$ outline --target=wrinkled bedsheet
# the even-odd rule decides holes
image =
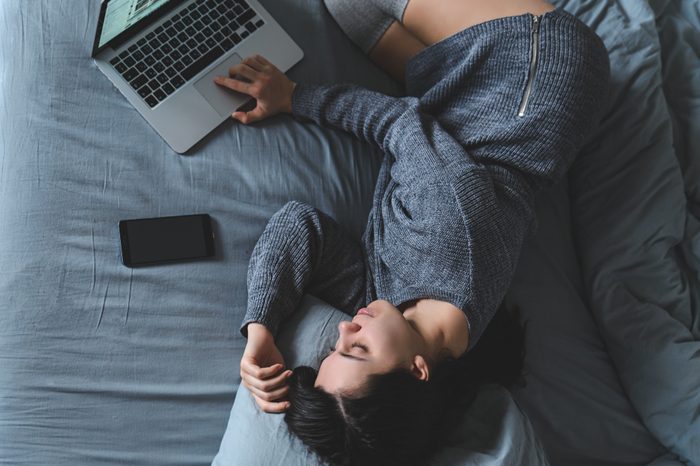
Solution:
[[[626,393],[647,428],[667,448],[685,462],[700,464],[700,285],[700,225],[698,218],[700,154],[699,150],[700,99],[700,3],[696,0],[643,2],[617,0],[619,33],[605,42],[611,52],[614,84],[610,97],[610,109],[603,119],[599,133],[590,144],[599,146],[578,159],[571,172],[572,214],[575,235],[591,309]],[[595,7],[581,15],[611,18],[600,1]],[[639,57],[634,61],[624,60],[631,55]]]
[[[281,117],[248,128],[227,121],[184,157],[173,153],[96,68],[89,57],[99,2],[72,0],[4,0],[0,2],[0,376],[0,464],[136,464],[208,465],[218,450],[239,383],[238,364],[245,342],[236,331],[245,310],[245,276],[249,255],[268,218],[288,200],[297,199],[325,209],[358,238],[365,224],[380,154],[344,133]],[[531,419],[553,465],[679,464],[677,458],[697,461],[698,406],[698,259],[698,123],[698,0],[648,2],[641,0],[562,0],[555,3],[583,19],[602,36],[612,56],[613,82],[610,111],[573,168],[570,180],[538,196],[539,232],[527,241],[508,300],[519,307],[528,323],[527,386],[514,392],[516,400]],[[394,95],[402,92],[344,37],[318,0],[262,0],[305,51],[305,59],[290,72],[292,79],[315,82],[350,81]],[[217,236],[217,257],[209,261],[132,270],[120,264],[117,223],[121,219],[199,212],[212,214]]]

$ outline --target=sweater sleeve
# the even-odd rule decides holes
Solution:
[[[242,335],[247,338],[247,324],[254,322],[262,324],[276,337],[280,325],[297,307],[304,293],[312,294],[344,312],[351,314],[364,303],[366,286],[365,261],[361,245],[348,237],[341,227],[331,217],[308,205],[297,202],[289,202],[271,218],[253,250],[248,269],[247,284],[248,291],[247,310],[240,328]]]
[[[397,165],[392,170],[391,176],[399,183],[409,181],[418,174],[445,173],[445,170],[454,171],[466,165],[475,163],[460,143],[445,130],[434,117],[421,111],[419,100],[414,97],[393,97],[354,85],[337,84],[331,85],[319,85],[297,84],[293,96],[292,103],[293,115],[313,120],[318,124],[337,127],[353,134],[359,138],[377,145],[385,154],[389,154],[396,159]]]

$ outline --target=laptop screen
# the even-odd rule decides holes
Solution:
[[[172,0],[112,0],[107,3],[98,46],[100,48],[141,20]]]

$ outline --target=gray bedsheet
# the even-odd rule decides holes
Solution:
[[[0,5],[0,397],[0,464],[165,464],[208,465],[219,448],[239,381],[238,364],[245,343],[237,331],[245,306],[245,274],[249,255],[268,218],[289,199],[300,199],[331,213],[358,238],[364,225],[380,154],[346,134],[281,117],[248,128],[227,121],[186,156],[175,155],[97,70],[90,58],[98,1],[64,0],[1,0]],[[598,251],[601,229],[600,204],[588,204],[591,220],[586,222],[585,198],[571,197],[565,183],[540,196],[540,232],[527,242],[509,298],[529,318],[528,386],[515,395],[535,426],[553,465],[649,464],[674,464],[687,439],[670,445],[644,408],[643,390],[628,400],[629,377],[618,375],[619,357],[609,358],[610,333],[596,330],[605,312],[588,304],[600,302],[595,283],[602,283],[590,259],[615,255],[614,246]],[[697,109],[687,103],[698,97],[697,85],[688,85],[697,69],[686,66],[696,43],[698,1],[654,2],[657,18],[645,0],[562,0],[556,3],[595,27],[615,57],[617,104],[628,91],[645,108],[667,99],[674,117],[675,143],[688,149],[676,152],[689,194],[697,206],[697,138]],[[262,0],[306,52],[305,60],[291,71],[292,79],[308,81],[351,81],[389,93],[401,90],[354,48],[329,17],[320,0]],[[132,270],[120,265],[117,226],[120,219],[207,211],[215,220],[217,256],[211,261]],[[605,127],[613,149],[638,136],[639,129],[618,111]],[[596,164],[583,165],[571,184],[573,193],[588,192]],[[664,89],[631,86],[652,59],[651,83],[669,83]],[[669,142],[671,126],[646,136]],[[697,312],[681,322],[697,331]],[[627,218],[619,231],[632,231],[637,225]],[[635,153],[630,149],[620,164],[631,164]],[[613,184],[615,172],[610,166],[604,176]],[[655,28],[663,26],[664,41],[658,41]],[[673,373],[691,377],[680,364]],[[686,249],[698,249],[697,242],[684,242]],[[664,407],[661,414],[673,416],[673,407]],[[599,152],[597,166],[608,162]],[[602,146],[592,142],[590,154]]]

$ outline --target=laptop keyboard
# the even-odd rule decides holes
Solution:
[[[264,25],[264,21],[258,17],[245,0],[198,0],[178,11],[161,25],[114,58],[110,63],[131,85],[148,105],[153,108],[198,74],[202,70]]]

